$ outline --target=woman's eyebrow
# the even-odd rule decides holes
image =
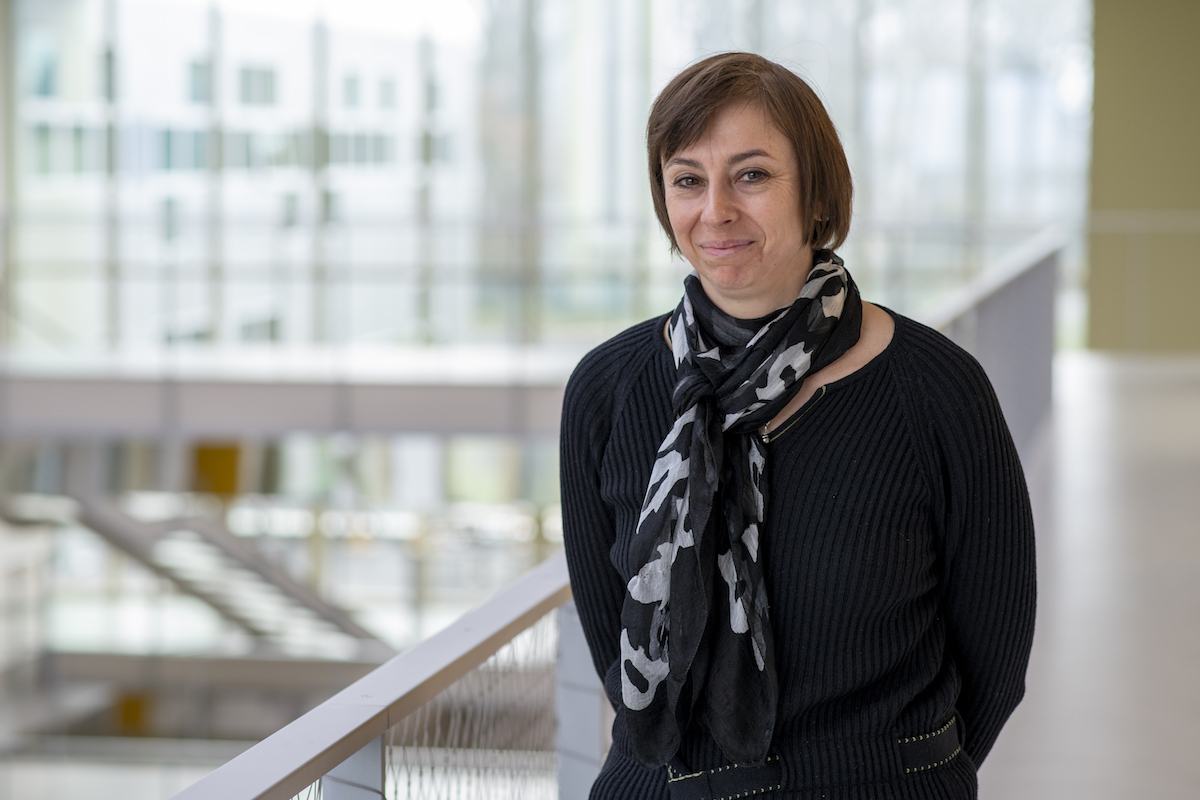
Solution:
[[[760,149],[753,149],[733,156],[728,159],[727,164],[732,165],[751,158],[760,157],[772,158],[770,154],[764,150]]]
[[[732,165],[751,158],[760,157],[772,158],[768,152],[762,149],[755,149],[736,154],[727,159],[727,164]],[[669,159],[665,166],[669,167],[677,165],[695,169],[701,168],[700,162],[694,160],[677,156]]]
[[[695,169],[699,169],[701,165],[697,161],[690,159],[679,157],[673,157],[667,162],[666,166],[670,166],[679,165]]]

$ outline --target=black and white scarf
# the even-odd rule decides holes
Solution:
[[[736,763],[758,763],[766,757],[775,725],[777,690],[771,629],[759,550],[764,520],[766,447],[756,430],[774,418],[798,391],[805,376],[833,362],[857,342],[861,325],[861,300],[841,260],[830,251],[819,251],[799,297],[789,306],[751,323],[725,315],[705,294],[695,273],[685,280],[685,293],[668,326],[677,373],[672,400],[676,421],[659,447],[629,555],[632,573],[621,616],[622,694],[633,755],[648,767],[666,764],[675,754],[694,711],[726,756]]]

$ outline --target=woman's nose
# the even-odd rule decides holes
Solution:
[[[714,227],[722,225],[732,221],[736,218],[736,207],[730,187],[720,182],[714,181],[709,186],[701,219],[706,224]]]

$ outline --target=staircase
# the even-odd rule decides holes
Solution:
[[[186,517],[156,521],[142,521],[131,516],[100,491],[100,452],[94,444],[75,444],[68,447],[65,489],[73,502],[57,513],[57,522],[74,521],[88,528],[162,578],[170,581],[179,591],[199,599],[257,640],[257,654],[380,661],[395,655],[391,647],[356,622],[344,609],[338,608],[256,551],[248,542],[232,534],[218,518]],[[30,522],[30,514],[6,505],[0,508],[0,515],[17,522]]]
[[[176,586],[182,592],[198,598],[261,642],[263,654],[274,652],[291,656],[326,657],[378,661],[394,654],[390,647],[357,623],[345,610],[335,607],[258,553],[245,541],[231,534],[220,520],[209,518],[183,518],[154,522],[139,521],[126,514],[109,499],[93,494],[74,494],[80,523]]]

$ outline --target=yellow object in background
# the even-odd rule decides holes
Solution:
[[[231,497],[238,494],[240,449],[237,443],[221,442],[197,443],[193,448],[192,467],[192,491],[215,494],[222,497]]]
[[[117,698],[113,708],[116,733],[121,736],[149,736],[152,732],[153,710],[153,697],[147,693],[129,692],[121,695]]]

